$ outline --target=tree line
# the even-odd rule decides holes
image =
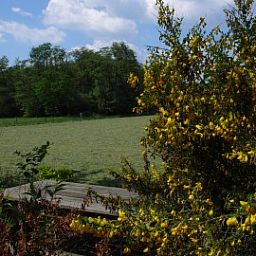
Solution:
[[[86,48],[82,48],[68,52],[64,49],[58,46],[54,46],[50,43],[45,43],[31,49],[29,55],[29,59],[25,60],[16,59],[15,64],[10,67],[8,58],[4,56],[0,58],[0,117],[27,116],[46,116],[77,115],[82,112],[89,115],[93,113],[106,114],[130,114],[136,102],[136,98],[142,90],[142,85],[135,88],[130,87],[127,82],[130,72],[142,77],[143,75],[142,65],[138,62],[134,51],[127,45],[123,42],[114,42],[111,46],[102,48],[98,51],[94,51]]]

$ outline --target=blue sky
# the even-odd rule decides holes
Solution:
[[[154,4],[156,0],[0,0],[0,57],[6,55],[9,59],[12,65],[16,58],[24,59],[28,58],[29,52],[32,47],[47,42],[60,46],[66,49],[67,51],[81,47],[85,47],[97,50],[105,46],[111,45],[113,41],[124,41],[135,51],[140,61],[145,60],[147,52],[146,49],[148,45],[158,45],[158,29],[156,21],[157,13]],[[166,3],[175,8],[178,16],[184,16],[185,20],[184,27],[194,25],[200,16],[206,16],[209,27],[215,25],[224,23],[223,8],[231,5],[233,0],[166,0]]]

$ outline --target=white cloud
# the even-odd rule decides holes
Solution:
[[[104,47],[106,47],[111,46],[113,42],[117,42],[114,40],[109,41],[101,40],[94,40],[92,44],[86,44],[86,46],[85,47],[92,50],[97,51]]]
[[[133,35],[137,33],[137,29],[136,24],[133,20],[122,17],[108,12],[109,5],[106,5],[105,1],[67,0],[50,0],[47,7],[44,11],[44,20],[45,24],[50,25],[58,26],[64,28],[83,31],[93,36],[103,37],[108,38],[119,35]],[[112,5],[116,5],[113,2]]]
[[[135,45],[126,41],[122,40],[112,40],[108,41],[102,40],[94,40],[92,44],[86,44],[86,46],[85,47],[92,50],[97,51],[104,47],[108,47],[112,45],[115,42],[123,42],[128,45],[128,47],[134,51],[136,55],[138,60],[142,62],[144,62],[146,57],[146,51],[142,51]],[[77,49],[82,48],[80,47],[75,47],[74,50]]]
[[[0,20],[0,33],[4,34],[8,34],[14,37],[17,41],[24,42],[29,42],[34,44],[37,43],[50,42],[54,44],[57,44],[63,41],[65,35],[63,32],[52,26],[48,27],[44,29],[32,28],[27,27],[26,25],[15,22],[11,22],[2,20]]]
[[[137,56],[137,59],[142,63],[144,62],[146,58],[147,52],[146,50],[142,50],[140,49],[135,45],[126,41],[122,40],[123,41],[117,40],[108,40],[110,41],[102,40],[94,40],[91,44],[87,44],[84,46],[78,45],[74,47],[71,48],[69,52],[72,52],[83,48],[84,47],[91,50],[95,51],[99,51],[101,49],[105,47],[109,47],[115,42],[123,42],[128,45],[128,47],[134,51],[136,56]]]
[[[219,16],[220,15],[224,12],[222,10],[228,6],[233,4],[233,0],[203,0],[205,1],[199,0],[166,0],[165,3],[167,3],[170,7],[175,9],[176,15],[180,17],[183,17],[187,20],[193,20],[197,19],[202,16],[206,17],[211,16],[215,16],[217,12]],[[150,18],[154,18],[157,16],[157,12],[155,4],[155,0],[145,0],[146,2],[146,6],[145,8],[148,16],[152,17]]]
[[[94,40],[91,44],[89,43],[85,45],[81,46],[83,45],[77,45],[71,48],[68,52],[71,52],[85,48],[91,50],[95,51],[99,51],[100,49],[105,47],[109,47],[111,46],[113,42],[117,42],[119,40],[112,40],[108,41],[104,40]]]
[[[3,33],[0,33],[0,42],[5,42],[6,41],[4,37]]]
[[[148,20],[148,16],[145,10],[145,6],[147,6],[147,0],[119,0],[115,1],[103,0],[92,1],[94,0],[89,0],[86,2],[92,2],[91,7],[95,6],[96,1],[98,6],[104,6],[105,10],[111,15],[118,16],[128,19],[140,21],[146,21],[147,18]],[[155,0],[152,2],[154,6]]]
[[[14,12],[19,14],[23,16],[31,17],[33,15],[29,12],[27,12],[18,7],[13,7],[10,9]]]

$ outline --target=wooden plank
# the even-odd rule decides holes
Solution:
[[[70,252],[63,252],[59,255],[62,256],[82,256],[84,255],[80,255]]]
[[[85,184],[70,182],[63,182],[64,186],[55,196],[60,199],[60,207],[66,209],[79,209],[85,212],[96,214],[115,215],[117,213],[110,213],[101,203],[94,201],[89,206],[84,209],[82,207],[85,201],[88,190],[91,189],[96,192],[100,195],[106,196],[111,194],[114,198],[115,197],[119,196],[126,200],[133,197],[138,197],[137,193],[132,193],[125,189],[113,187],[107,187],[95,185]],[[4,193],[4,197],[16,201],[25,198],[31,197],[25,193],[29,191],[29,184],[19,186],[5,189]],[[51,185],[52,186],[56,185],[56,182],[51,180],[44,180],[42,181],[38,181],[34,183],[35,187],[42,189],[43,187]],[[43,198],[50,199],[49,195],[45,194],[44,193]]]

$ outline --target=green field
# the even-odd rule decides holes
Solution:
[[[77,116],[75,117],[28,117],[30,118],[25,117],[7,118],[0,118],[0,127],[14,126],[33,125],[37,124],[54,123],[58,123],[70,121],[81,121],[81,119],[81,118]],[[94,116],[88,117],[90,116],[86,116],[82,118],[82,119],[86,119],[89,120],[94,118]],[[100,117],[99,115],[98,118]]]
[[[149,122],[150,116],[141,116],[137,117],[113,118],[69,121],[58,123],[49,123],[29,125],[29,121],[26,125],[10,126],[4,126],[0,127],[0,169],[2,175],[7,175],[13,172],[18,157],[12,153],[16,150],[23,152],[29,152],[33,147],[42,145],[47,141],[51,142],[49,153],[44,160],[43,165],[55,167],[62,167],[80,171],[84,174],[83,181],[94,183],[105,183],[112,178],[109,174],[110,170],[120,170],[120,161],[122,157],[126,157],[135,167],[142,168],[143,164],[139,140],[144,134],[143,128]]]

